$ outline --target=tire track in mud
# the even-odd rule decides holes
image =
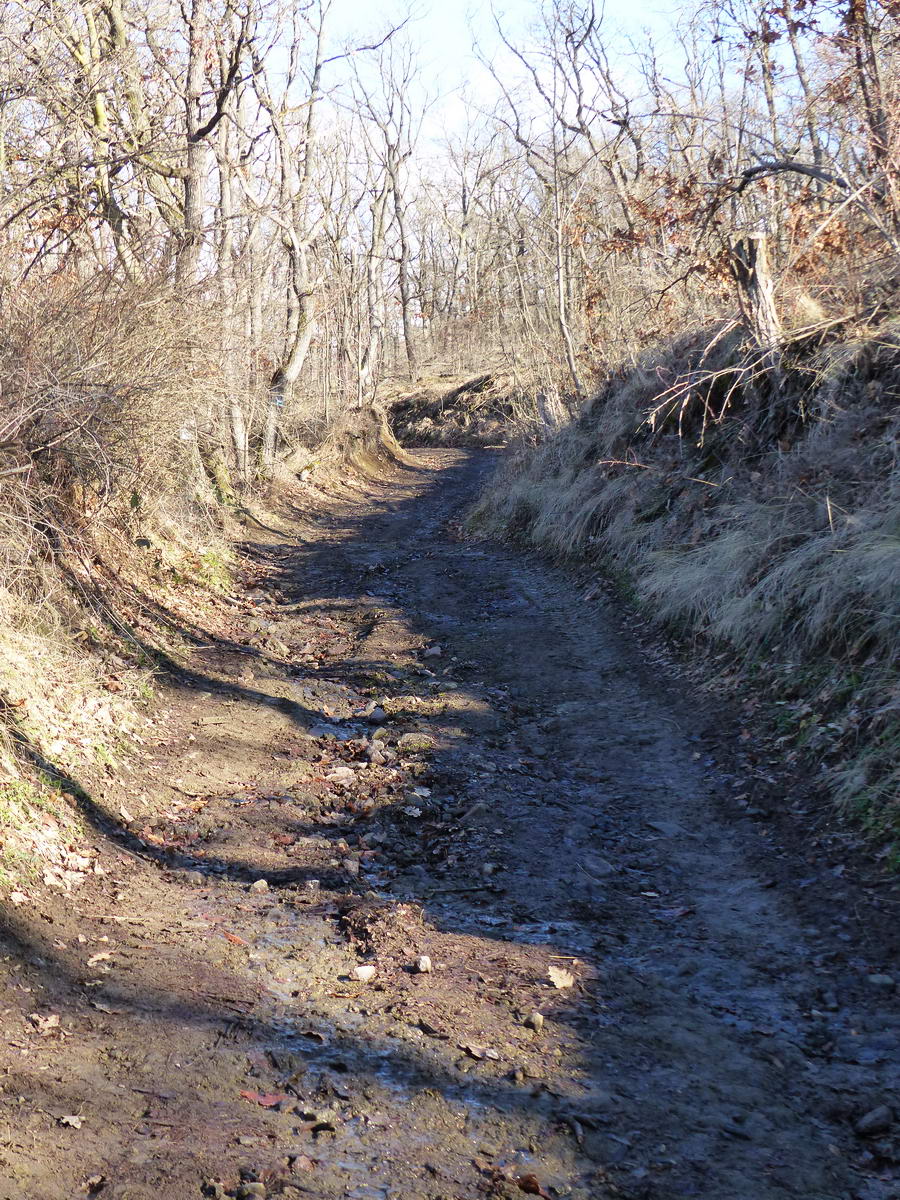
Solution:
[[[442,450],[382,481],[319,489],[282,509],[282,528],[247,547],[260,570],[250,648],[224,645],[204,657],[203,678],[166,694],[168,742],[146,769],[145,853],[158,841],[157,867],[107,853],[118,892],[80,902],[73,916],[109,949],[99,980],[83,979],[57,948],[52,998],[73,1033],[62,1045],[30,1047],[33,1076],[15,1062],[14,1083],[25,1094],[41,1073],[45,1113],[87,1092],[104,1114],[74,1146],[37,1119],[27,1127],[42,1164],[6,1149],[15,1180],[0,1197],[56,1200],[99,1176],[104,1197],[305,1196],[416,1200],[522,1196],[882,1200],[895,1196],[893,1111],[856,1130],[858,1120],[896,1100],[900,1025],[892,996],[869,987],[852,943],[797,917],[790,898],[764,871],[766,833],[730,824],[716,798],[725,781],[698,735],[715,716],[708,701],[679,696],[622,631],[611,602],[582,602],[569,575],[504,547],[459,538],[453,530],[491,459]],[[376,968],[369,983],[354,978],[361,963]]]

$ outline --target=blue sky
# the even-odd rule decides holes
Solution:
[[[423,0],[421,7],[422,17],[415,22],[415,37],[423,43],[426,58],[448,87],[454,78],[461,84],[468,76],[477,81],[479,73],[471,51],[473,39],[477,38],[486,54],[492,54],[497,45],[497,37],[489,3],[474,3],[470,0]],[[611,35],[617,31],[638,36],[646,28],[661,33],[667,26],[666,10],[672,11],[672,2],[642,0],[608,0],[603,8],[605,25],[609,26]],[[499,0],[496,6],[505,27],[513,31],[524,31],[537,10],[537,0]]]
[[[408,30],[409,39],[419,49],[420,85],[432,102],[422,129],[424,140],[441,139],[444,134],[461,131],[468,121],[461,97],[464,92],[474,108],[492,109],[500,90],[472,49],[476,41],[484,58],[492,60],[507,81],[521,73],[499,40],[489,0],[391,0],[362,8],[356,0],[337,0],[332,15],[332,33],[338,42],[353,44],[382,35],[386,28],[413,11]],[[638,44],[646,40],[647,29],[662,48],[665,59],[666,31],[672,23],[671,15],[684,10],[675,0],[608,0],[603,8],[603,24],[613,45],[626,46],[628,35]],[[504,29],[516,44],[528,46],[528,27],[538,19],[541,0],[494,0]],[[612,57],[621,79],[626,80],[631,68],[626,56]]]

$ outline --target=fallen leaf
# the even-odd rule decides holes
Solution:
[[[241,1090],[239,1094],[243,1098],[260,1106],[268,1109],[275,1108],[283,1102],[290,1099],[289,1095],[282,1093],[262,1093],[249,1090]]]
[[[668,920],[677,920],[694,913],[694,908],[687,906],[665,909],[659,914],[661,918]]]
[[[553,986],[557,989],[565,989],[573,986],[575,982],[575,976],[569,971],[563,968],[552,965],[548,968],[548,977]]]
[[[540,1196],[545,1198],[545,1200],[551,1200],[549,1194],[542,1188],[538,1179],[534,1174],[528,1174],[517,1177],[515,1181],[520,1190],[528,1194]]]
[[[492,1048],[469,1043],[458,1043],[458,1047],[463,1050],[471,1057],[479,1061],[486,1059],[498,1061],[500,1057],[499,1053]]]
[[[60,1017],[56,1014],[49,1014],[45,1016],[38,1013],[29,1014],[29,1019],[43,1036],[47,1035],[57,1029],[60,1024]]]
[[[250,944],[240,937],[228,931],[222,931],[224,937],[233,944],[244,947],[246,947]]]
[[[112,958],[112,954],[109,952],[99,952],[89,957],[86,965],[91,968],[101,962],[108,961]]]
[[[101,1012],[112,1015],[121,1015],[124,1011],[124,1010],[112,1007],[98,1000],[90,1001],[92,1007]]]
[[[71,1127],[75,1129],[80,1129],[83,1124],[83,1119],[77,1115],[71,1114],[69,1115],[65,1115],[58,1118],[58,1123],[64,1126]]]

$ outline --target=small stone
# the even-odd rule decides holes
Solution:
[[[442,648],[438,645],[432,645],[424,651],[423,657],[430,658],[440,657],[443,653]]]
[[[260,878],[255,881],[250,887],[250,890],[257,893],[262,893],[268,891],[269,886],[267,880]]]
[[[433,968],[431,958],[427,955],[420,955],[416,961],[416,971],[421,974],[427,974],[432,973]]]
[[[251,1182],[242,1184],[237,1193],[238,1200],[255,1200],[255,1198],[265,1198],[266,1194],[266,1188],[264,1184],[259,1182]]]
[[[208,882],[207,876],[202,872],[198,870],[191,870],[186,872],[184,877],[186,882],[191,886],[200,887],[205,886]]]
[[[360,872],[360,863],[358,859],[350,858],[349,857],[342,860],[342,865],[344,870],[353,877],[358,877]]]
[[[351,767],[342,765],[336,767],[325,776],[326,780],[341,783],[349,783],[354,781],[355,777],[355,773]]]
[[[379,706],[374,708],[368,715],[367,719],[375,725],[381,725],[386,719],[386,713],[384,709]]]
[[[885,990],[893,990],[896,986],[894,978],[888,974],[876,973],[868,976],[868,982],[873,986]]]
[[[525,1019],[525,1025],[536,1032],[540,1032],[543,1028],[545,1019],[542,1013],[534,1011]]]
[[[368,983],[376,976],[376,967],[371,964],[363,964],[354,968],[352,972],[352,977],[359,982]]]
[[[307,894],[316,895],[319,893],[321,886],[320,880],[312,878],[305,881],[304,890]]]
[[[496,870],[496,864],[492,863],[485,863],[482,867],[482,874],[486,877],[492,876]]]
[[[881,1105],[870,1111],[860,1118],[855,1125],[855,1132],[861,1136],[874,1136],[886,1132],[893,1123],[893,1112],[887,1105]]]
[[[434,742],[432,738],[424,734],[411,732],[401,736],[398,741],[398,747],[401,751],[418,752],[428,751],[433,748]]]

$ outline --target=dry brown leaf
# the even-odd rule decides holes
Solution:
[[[534,1195],[550,1200],[548,1193],[542,1187],[537,1177],[533,1174],[528,1174],[517,1177],[515,1181],[520,1190],[527,1194]]]
[[[558,989],[565,989],[573,986],[575,982],[575,976],[569,971],[564,968],[552,965],[548,969],[548,977],[553,986]]]
[[[60,1017],[56,1014],[43,1015],[38,1013],[29,1014],[29,1019],[42,1035],[46,1035],[57,1030],[60,1024]]]
[[[262,1093],[249,1090],[241,1090],[239,1094],[243,1098],[264,1108],[275,1108],[291,1098],[286,1093]]]

